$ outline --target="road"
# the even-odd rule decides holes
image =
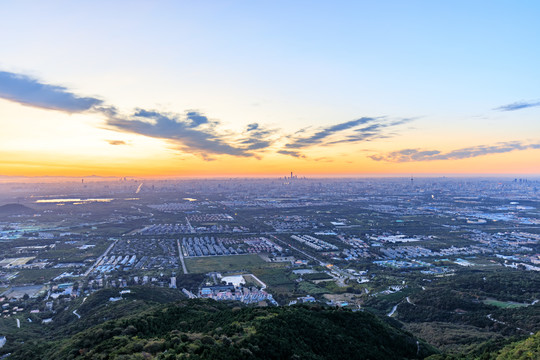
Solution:
[[[188,217],[185,218],[187,226],[189,229],[191,233],[196,233],[195,229],[194,229],[189,221]]]
[[[182,267],[184,274],[188,274],[188,272],[187,268],[185,264],[184,258],[181,247],[179,240],[180,239],[177,239],[177,243],[179,255],[179,257]]]
[[[409,304],[414,305],[414,303],[412,302],[408,296],[407,295],[406,299]]]
[[[261,290],[263,290],[267,288],[267,285],[257,277],[253,274],[246,274],[252,276],[261,286]]]
[[[391,312],[388,313],[387,316],[390,317],[396,312],[398,305],[397,303],[392,309]]]
[[[77,310],[73,310],[72,314],[73,313],[75,315],[80,319],[81,317],[81,315],[77,313]]]
[[[490,320],[497,323],[505,325],[507,325],[507,323],[493,318],[492,315],[493,314],[488,314],[486,317]],[[514,328],[519,331],[523,331],[527,332],[527,331],[518,327]],[[532,335],[535,333],[531,332],[528,334]]]
[[[87,277],[94,269],[99,263],[109,252],[114,246],[117,242],[119,240],[115,240],[107,249],[96,261],[89,269],[85,272],[84,277]]]
[[[269,236],[270,236],[276,240],[276,241],[281,243],[291,248],[309,258],[313,260],[318,262],[321,266],[325,266],[326,264],[317,258],[305,252],[282,240],[281,240],[275,236],[269,234]]]

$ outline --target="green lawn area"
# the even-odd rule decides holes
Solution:
[[[307,294],[312,295],[317,295],[326,293],[330,292],[326,289],[313,284],[306,281],[304,281],[299,284],[299,289]]]
[[[301,277],[306,280],[322,280],[333,279],[331,278],[333,277],[326,273],[308,273],[310,274],[305,274]]]
[[[247,255],[217,256],[206,257],[186,258],[185,261],[187,268],[190,273],[207,273],[213,271],[223,272],[232,271],[241,271],[243,270],[250,271],[254,268],[262,266],[267,263],[257,255],[253,254],[249,254]]]
[[[494,299],[488,299],[483,301],[484,304],[490,305],[502,308],[514,308],[525,307],[529,305],[530,304],[522,303],[518,303],[510,301],[507,302]]]
[[[284,268],[257,268],[253,270],[253,274],[263,281],[270,287],[278,285],[289,284],[294,282],[288,278],[287,274],[287,270]]]
[[[289,278],[288,271],[283,263],[267,263],[267,267],[259,267],[253,269],[252,273],[256,276],[268,286],[271,292],[276,294],[279,293],[289,295],[294,291],[295,286],[295,282]]]
[[[19,274],[13,281],[14,284],[25,284],[38,282],[41,283],[46,282],[66,271],[70,271],[67,269],[56,269],[53,268],[49,269],[25,269],[19,270]]]

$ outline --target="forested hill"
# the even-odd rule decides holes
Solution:
[[[467,355],[463,354],[462,355],[445,353],[431,355],[426,360],[536,360],[540,359],[540,332],[536,333],[520,341],[513,342],[497,350],[493,350],[485,349],[488,350],[478,355],[471,354]],[[498,346],[494,344],[496,348]]]
[[[10,355],[10,360],[23,359],[237,359],[407,359],[423,358],[434,353],[434,348],[416,340],[413,336],[389,325],[370,313],[349,311],[315,306],[311,307],[296,306],[290,307],[254,308],[200,300],[183,300],[178,302],[154,305],[143,312],[117,318],[68,336],[55,338],[53,333],[50,341],[30,341]]]
[[[524,340],[517,342],[511,344],[505,347],[500,351],[493,354],[492,358],[499,360],[529,360],[540,359],[540,332],[537,333]]]
[[[0,215],[25,215],[23,214],[30,215],[36,213],[37,211],[24,205],[11,203],[9,204],[1,205],[0,208]]]

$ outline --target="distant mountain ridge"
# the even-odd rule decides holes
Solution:
[[[0,206],[0,215],[31,215],[37,213],[37,211],[31,208],[21,204],[13,203],[9,203],[4,205]]]

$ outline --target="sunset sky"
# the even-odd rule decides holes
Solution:
[[[46,176],[285,176],[291,171],[303,176],[332,175],[513,174],[540,175],[540,4],[536,1],[217,1],[0,1],[0,175]]]

